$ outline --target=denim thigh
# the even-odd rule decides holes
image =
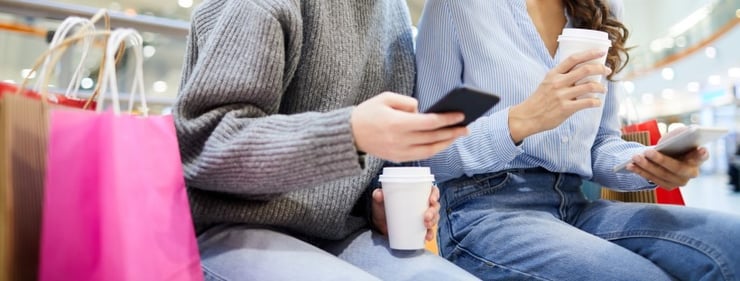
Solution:
[[[481,280],[441,257],[425,250],[394,250],[390,248],[387,237],[378,233],[367,230],[363,230],[342,241],[328,244],[322,247],[327,251],[365,271],[383,280],[407,280],[446,281],[453,280],[458,281]]]
[[[380,279],[349,263],[321,249],[291,236],[273,230],[254,228],[242,225],[226,225],[213,228],[197,237],[201,255],[201,262],[206,280],[261,280],[371,280],[376,281]]]
[[[740,280],[740,216],[689,207],[668,205],[614,202],[598,200],[584,209],[578,219],[574,224],[585,231],[607,240],[648,258],[665,271],[681,280]]]
[[[580,210],[589,204],[580,190],[580,179],[573,175],[514,170],[479,176],[441,184],[443,212],[440,221],[439,238],[441,255],[484,280],[672,280],[671,276],[644,257],[616,244],[583,231],[567,222],[578,218]]]

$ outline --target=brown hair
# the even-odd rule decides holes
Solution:
[[[584,28],[603,31],[608,33],[612,44],[607,56],[607,65],[612,69],[612,73],[607,77],[610,81],[614,75],[624,69],[629,60],[628,48],[624,45],[629,35],[628,29],[611,12],[608,6],[604,3],[609,0],[563,0],[567,11],[572,19],[573,27],[578,28]]]

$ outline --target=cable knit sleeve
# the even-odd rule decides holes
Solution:
[[[298,64],[302,40],[300,11],[296,8],[282,7],[279,1],[262,1],[258,4],[252,1],[207,1],[194,13],[191,33],[189,37],[180,90],[174,111],[175,122],[188,187],[214,191],[250,195],[261,195],[282,193],[357,174],[361,172],[349,122],[352,107],[325,112],[307,112],[296,114],[280,114],[281,99]]]

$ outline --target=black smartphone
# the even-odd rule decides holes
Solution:
[[[462,86],[452,90],[423,113],[436,113],[459,112],[465,113],[465,120],[453,126],[466,126],[475,120],[480,117],[498,103],[501,99],[497,95],[478,89],[468,86]]]

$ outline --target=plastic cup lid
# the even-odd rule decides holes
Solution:
[[[384,167],[383,170],[382,175],[387,176],[426,176],[431,175],[431,171],[429,167]]]
[[[607,40],[596,40],[582,37],[578,37],[562,36],[563,35],[559,36],[557,41],[560,42],[568,41],[575,42],[580,42],[584,43],[595,44],[604,46],[611,47],[612,43],[611,41]]]
[[[610,40],[607,32],[589,29],[577,28],[564,28],[560,36],[573,37],[578,37],[586,39],[601,40]]]
[[[379,178],[380,181],[433,181],[434,177],[431,173],[430,167],[385,167],[383,171]]]

